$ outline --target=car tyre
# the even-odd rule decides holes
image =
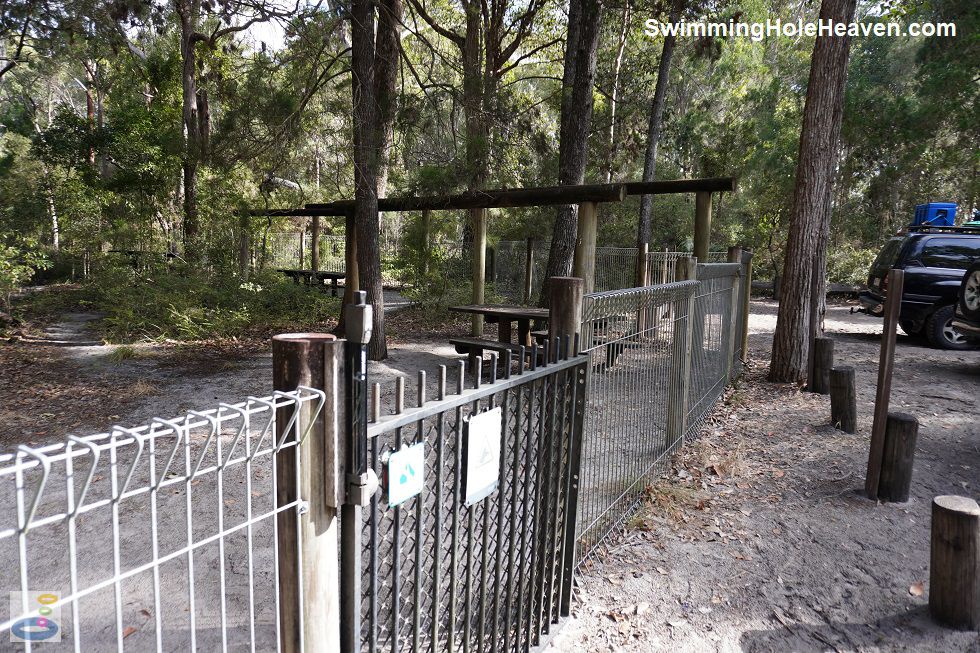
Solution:
[[[919,328],[915,328],[915,323],[910,320],[900,320],[899,324],[904,333],[913,338],[921,337],[923,334],[923,328],[920,324]]]
[[[980,321],[980,263],[974,263],[965,272],[959,293],[958,299],[959,307],[961,314],[969,320],[975,322]]]
[[[939,308],[931,314],[926,322],[925,333],[929,343],[938,348],[952,350],[963,350],[974,349],[975,345],[953,328],[951,323],[954,315],[954,305],[948,305]]]

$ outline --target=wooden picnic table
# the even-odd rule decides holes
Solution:
[[[321,285],[326,281],[330,281],[331,292],[332,296],[337,297],[338,281],[346,278],[346,272],[340,272],[320,271],[297,269],[277,269],[277,271],[293,279],[294,283],[299,283],[301,279],[308,285],[314,285],[315,280],[317,285]]]
[[[549,309],[515,305],[485,304],[478,305],[465,305],[448,307],[450,311],[483,315],[487,322],[498,324],[498,340],[503,343],[511,343],[513,331],[512,325],[515,321],[518,325],[518,345],[531,346],[531,322],[537,320],[547,321],[549,317]]]

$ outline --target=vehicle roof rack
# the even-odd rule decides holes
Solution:
[[[908,233],[951,233],[974,234],[980,234],[980,226],[947,226],[925,225],[908,226]]]

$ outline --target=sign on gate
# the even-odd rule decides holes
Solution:
[[[465,505],[472,505],[488,496],[496,490],[498,484],[500,471],[500,456],[502,433],[502,411],[499,407],[470,417],[466,422],[465,455]]]
[[[425,459],[423,440],[411,446],[404,446],[399,450],[391,452],[386,465],[386,483],[389,507],[394,507],[421,493],[424,483]]]

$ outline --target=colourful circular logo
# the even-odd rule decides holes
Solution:
[[[57,635],[59,629],[57,624],[41,615],[20,620],[11,626],[11,633],[16,637],[26,641],[41,641],[49,639]]]

